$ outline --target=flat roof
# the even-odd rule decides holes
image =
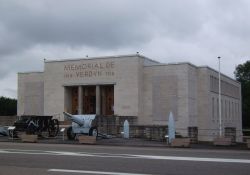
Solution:
[[[25,74],[38,73],[45,73],[42,71],[28,71],[26,72],[18,72],[18,74]]]
[[[186,64],[199,69],[200,67],[200,69],[205,68],[215,72],[218,73],[218,71],[208,66],[197,66],[189,62],[176,62],[174,63],[163,63],[152,65],[148,65],[144,67],[148,67],[161,66],[168,66],[177,65],[181,65]],[[222,73],[221,74],[221,75],[233,81],[235,81],[235,82],[240,84],[241,83],[236,80]]]
[[[137,57],[149,60],[150,61],[157,63],[158,63],[160,62],[151,59],[142,55],[138,54],[129,54],[127,55],[119,55],[113,56],[115,55],[111,56],[105,56],[91,57],[87,57],[87,56],[84,58],[74,58],[62,59],[58,59],[50,60],[44,59],[45,64],[46,63],[55,62],[65,62],[72,61],[87,60],[103,59],[107,59],[118,58],[120,59],[128,57]]]
[[[214,72],[219,73],[218,71],[208,66],[200,66],[197,68],[206,68]],[[237,81],[237,80],[230,77],[222,73],[220,74],[227,78],[231,80],[237,82],[235,83],[241,84],[241,83]]]
[[[158,66],[163,66],[178,65],[187,64],[193,67],[197,68],[199,66],[196,66],[193,64],[189,62],[175,62],[171,63],[161,63],[157,64],[153,65],[155,64],[150,65],[146,65],[145,67]]]

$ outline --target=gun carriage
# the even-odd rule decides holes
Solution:
[[[72,125],[68,128],[67,129],[67,135],[69,140],[75,139],[76,135],[85,134],[85,135],[94,136],[98,136],[98,131],[97,124],[96,115],[73,115],[66,112],[64,112],[65,117],[72,121]]]
[[[20,117],[20,120],[15,121],[14,125],[15,127],[15,129],[9,131],[9,135],[12,137],[18,137],[18,132],[26,132],[26,134],[34,134],[42,136],[46,134],[46,136],[52,137],[56,137],[59,131],[59,122],[57,119],[53,119],[52,120],[53,116],[38,116],[28,115],[24,115]]]

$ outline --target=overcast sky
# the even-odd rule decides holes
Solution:
[[[0,96],[17,97],[17,72],[38,71],[43,71],[43,58],[50,59],[79,58],[89,55],[89,57],[113,55],[134,54],[138,51],[140,54],[164,63],[181,62],[190,62],[198,66],[205,65],[217,69],[218,65],[217,57],[221,55],[222,61],[221,71],[230,77],[234,77],[233,73],[236,65],[241,64],[250,59],[250,0],[56,0],[0,0]]]

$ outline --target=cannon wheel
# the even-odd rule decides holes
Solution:
[[[96,127],[92,127],[89,131],[89,136],[96,136],[97,138],[98,134],[98,129]]]
[[[48,128],[49,136],[52,137],[56,137],[59,131],[59,121],[56,119],[52,119],[54,120],[50,120]]]
[[[72,126],[68,128],[67,131],[67,136],[69,140],[74,140],[76,135],[77,134],[73,133]]]

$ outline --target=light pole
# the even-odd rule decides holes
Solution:
[[[220,58],[222,57],[218,57],[219,67],[219,135],[221,138],[222,134],[222,126],[221,111],[221,80],[220,65]]]

